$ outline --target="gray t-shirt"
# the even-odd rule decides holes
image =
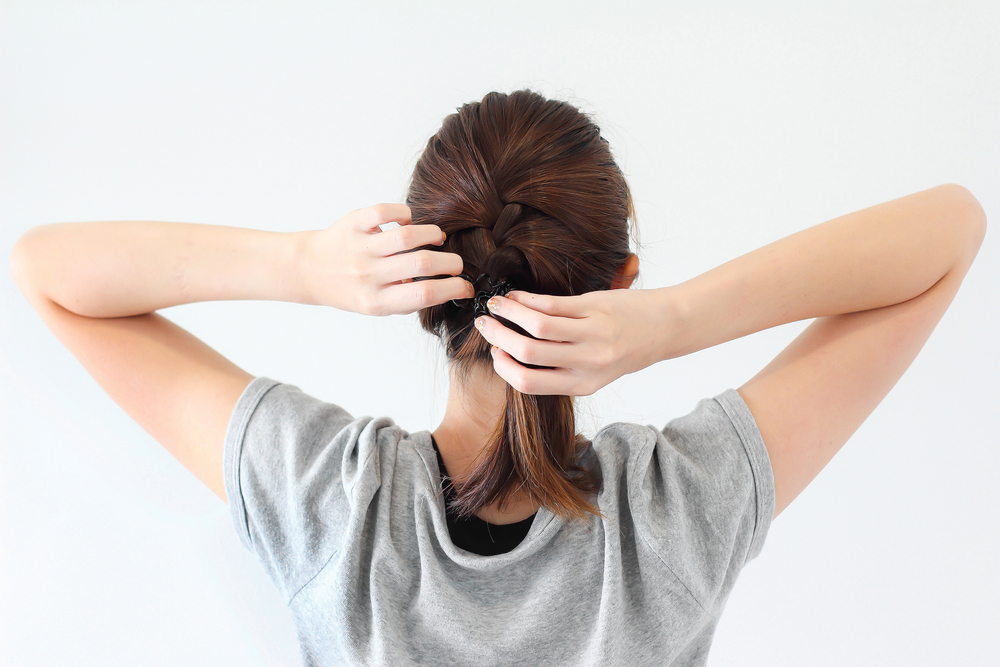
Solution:
[[[225,486],[234,522],[244,544],[257,555],[292,611],[306,665],[625,665],[704,665],[721,611],[743,565],[760,552],[774,511],[774,483],[767,452],[749,409],[734,389],[700,402],[690,415],[673,420],[664,429],[617,422],[598,431],[581,463],[601,472],[603,483],[595,501],[605,518],[592,515],[588,524],[565,522],[542,507],[522,543],[505,555],[480,556],[454,547],[447,528],[437,456],[428,432],[407,433],[388,418],[352,417],[343,409],[266,378],[257,378],[245,389],[230,419],[224,453]]]

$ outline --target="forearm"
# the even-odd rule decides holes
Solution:
[[[19,240],[11,255],[11,269],[20,288],[30,300],[43,297],[76,314],[91,317],[120,317],[137,315],[180,304],[201,301],[253,299],[301,302],[305,299],[298,273],[304,235],[196,224],[155,222],[93,222],[52,224],[32,229]]]
[[[938,187],[837,218],[785,238],[729,262],[677,286],[656,290],[672,315],[671,330],[661,343],[661,358],[673,358],[778,325],[803,319],[862,311],[901,303],[922,294],[961,263],[972,259],[981,239],[986,219],[977,201],[963,188],[951,185]]]

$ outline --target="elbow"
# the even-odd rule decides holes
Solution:
[[[984,239],[986,231],[986,214],[981,204],[967,188],[955,183],[947,183],[931,189],[927,191],[936,203],[932,205],[937,211],[941,244],[940,252],[947,252],[951,262],[948,271],[960,270],[963,276],[975,259]]]
[[[12,277],[15,284],[22,293],[26,292],[27,283],[30,272],[30,247],[31,243],[30,238],[33,230],[30,230],[22,235],[14,245],[9,256],[9,269]]]
[[[13,246],[8,259],[10,273],[16,286],[23,295],[32,303],[41,291],[38,284],[39,259],[43,251],[40,247],[40,227],[35,227],[24,233]]]
[[[976,247],[978,248],[984,239],[987,226],[987,219],[985,211],[980,202],[967,189],[963,188],[970,201],[969,204],[974,222],[974,227],[976,234]]]
[[[954,204],[956,212],[955,219],[956,224],[963,232],[966,239],[973,250],[973,255],[977,252],[985,237],[987,222],[985,210],[973,194],[966,188],[958,184],[950,183],[939,187],[948,189],[950,195],[954,197]]]

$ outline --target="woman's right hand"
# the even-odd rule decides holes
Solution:
[[[488,304],[491,312],[519,326],[539,340],[521,335],[490,316],[477,318],[476,326],[492,346],[495,371],[516,390],[527,394],[584,396],[592,394],[623,375],[640,370],[663,359],[662,349],[666,334],[671,328],[671,309],[668,290],[611,289],[564,297],[513,291],[505,297],[494,297]],[[542,369],[530,368],[522,364],[548,367]]]
[[[443,244],[445,237],[443,231],[434,224],[411,225],[410,209],[404,204],[380,204],[350,212],[327,229],[307,233],[305,240],[303,270],[307,300],[314,304],[331,306],[343,310],[378,316],[409,313],[453,299],[468,298],[474,294],[473,285],[458,276],[463,270],[463,260],[458,254],[428,250],[413,250],[422,246]],[[399,227],[382,232],[380,226],[392,222],[399,223]],[[428,277],[442,275],[456,276],[433,279]]]

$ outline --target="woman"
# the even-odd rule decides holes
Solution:
[[[915,357],[955,295],[986,233],[984,212],[972,194],[958,185],[941,186],[834,219],[763,247],[680,285],[650,290],[629,290],[638,261],[628,250],[629,191],[596,125],[569,105],[524,92],[490,95],[447,118],[417,163],[406,206],[386,204],[352,212],[326,230],[288,234],[171,223],[94,223],[41,226],[25,234],[10,256],[15,281],[46,323],[118,403],[229,506],[242,541],[257,554],[293,611],[306,664],[704,664],[719,615],[743,565],[759,553],[771,521],[803,490],[874,409]],[[420,311],[420,323],[443,339],[452,380],[445,417],[434,432],[407,433],[388,419],[354,418],[342,409],[265,378],[254,378],[154,311],[182,303],[223,299],[278,299],[380,315]],[[659,430],[627,424],[608,425],[589,442],[575,434],[572,396],[590,394],[624,374],[767,328],[806,318],[818,318],[788,348],[738,390],[727,390]]]

